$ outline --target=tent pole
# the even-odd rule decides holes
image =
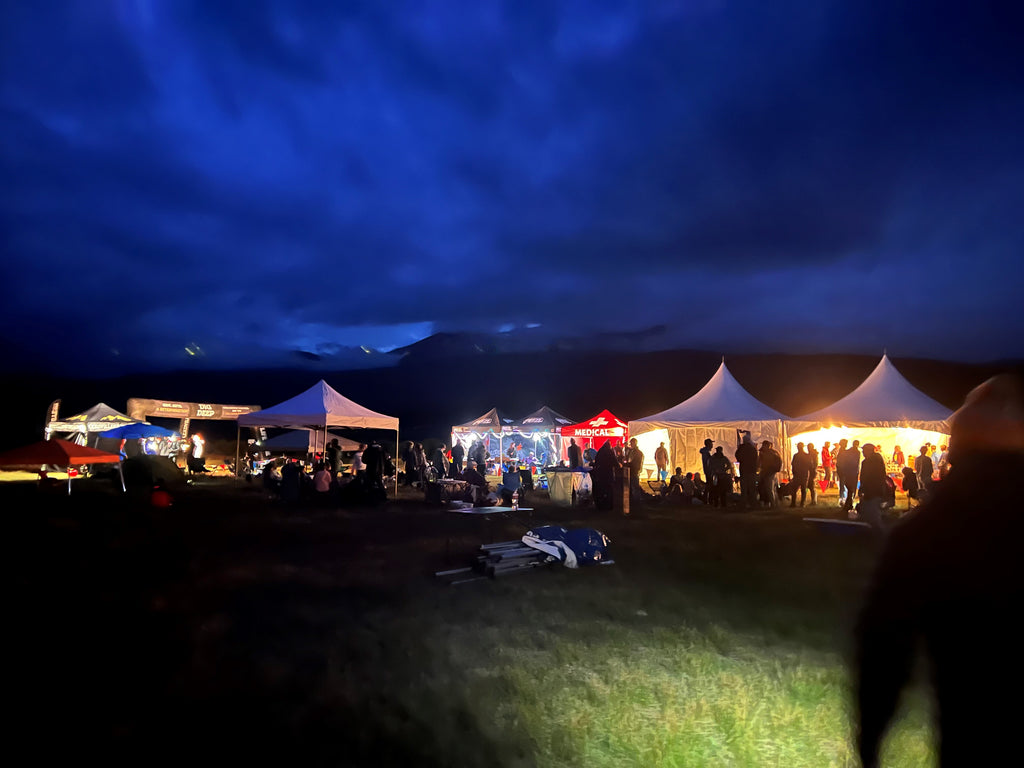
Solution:
[[[118,468],[123,492],[126,492],[126,488],[123,475],[123,466],[119,461]]]
[[[396,427],[396,450],[393,464],[395,468],[394,478],[395,490],[395,495],[396,501],[398,496],[398,465],[399,457],[398,459],[399,445],[399,431]]]
[[[240,443],[240,425],[236,423],[236,443],[235,466],[234,478],[237,480],[239,476]]]
[[[70,497],[71,489],[71,480],[70,467],[71,469],[70,463],[66,468],[67,472],[68,482],[68,490],[67,492]]]

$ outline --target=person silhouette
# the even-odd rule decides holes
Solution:
[[[877,767],[882,741],[903,689],[909,678],[918,641],[930,659],[931,682],[937,704],[940,765],[1002,765],[1017,749],[1018,707],[1002,704],[1008,694],[1014,697],[1024,683],[1024,668],[1002,644],[1016,636],[1019,609],[1024,601],[1024,512],[1015,479],[1024,476],[1024,388],[1018,378],[1000,375],[974,389],[951,418],[948,475],[916,511],[905,516],[890,531],[866,597],[857,625],[855,669],[858,750],[864,767]]]

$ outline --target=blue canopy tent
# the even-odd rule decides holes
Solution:
[[[155,437],[173,437],[178,434],[171,430],[155,425],[141,422],[138,423],[126,424],[98,434],[97,436],[101,438],[124,439],[135,439]]]

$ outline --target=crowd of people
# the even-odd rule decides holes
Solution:
[[[264,489],[271,495],[285,502],[312,501],[325,504],[351,502],[355,503],[380,502],[386,498],[385,479],[394,475],[395,469],[391,456],[378,442],[361,443],[352,456],[349,470],[343,473],[342,452],[338,439],[333,439],[322,454],[315,454],[312,463],[283,457],[272,460],[264,465],[261,476]]]

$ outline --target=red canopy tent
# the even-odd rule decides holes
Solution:
[[[121,479],[122,489],[125,490],[120,455],[102,451],[61,439],[52,439],[37,442],[27,446],[0,453],[0,467],[27,467],[37,469],[44,465],[55,465],[69,469],[73,466],[103,463],[117,464]],[[68,485],[68,494],[71,489],[71,474],[69,470]]]
[[[568,438],[574,438],[581,447],[599,449],[604,443],[609,442],[614,446],[624,444],[628,436],[628,425],[606,409],[590,419],[576,424],[562,427],[560,432],[563,439],[563,452],[568,444]]]

